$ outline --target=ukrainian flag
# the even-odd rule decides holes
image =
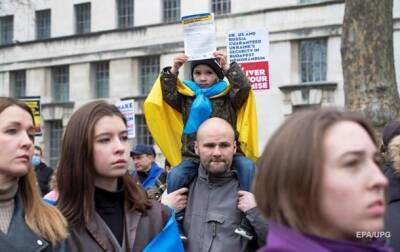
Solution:
[[[181,139],[184,125],[183,124],[182,115],[163,101],[161,86],[160,77],[159,75],[144,103],[144,112],[147,126],[153,138],[166,158],[173,167],[177,165],[182,161],[181,150]],[[255,98],[253,90],[251,90],[247,100],[237,114],[237,120],[236,127],[239,133],[239,137],[240,147],[246,156],[254,161],[258,159],[258,127]],[[177,89],[179,93],[189,96],[193,96],[195,94],[178,79],[177,82]]]
[[[184,252],[184,248],[182,242],[180,238],[177,224],[175,218],[175,211],[172,211],[171,216],[167,223],[159,234],[144,248],[143,252]]]

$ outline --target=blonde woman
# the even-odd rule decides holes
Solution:
[[[61,243],[67,236],[66,221],[59,211],[55,208],[43,202],[36,184],[36,180],[35,173],[32,167],[31,161],[33,153],[34,129],[34,121],[32,113],[28,106],[21,102],[12,98],[4,97],[0,97],[0,208],[0,251],[5,251],[9,252],[18,251],[65,251],[66,247]]]

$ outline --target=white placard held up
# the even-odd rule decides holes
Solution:
[[[253,90],[264,90],[270,88],[269,78],[270,80],[269,71],[269,39],[268,32],[264,29],[258,29],[256,30],[240,31],[230,32],[227,39],[228,51],[228,57],[230,62],[234,61],[240,64],[246,74],[252,85]]]
[[[197,60],[202,59],[213,58],[213,54],[216,50],[215,26],[214,19],[214,15],[211,13],[201,13],[203,14],[198,14],[187,16],[182,17],[181,21],[183,25],[184,41],[185,54],[189,57],[189,60]]]
[[[125,100],[119,101],[115,104],[123,115],[124,115],[127,121],[128,138],[134,138],[135,136],[135,119],[134,104],[134,100],[132,99],[128,100]]]

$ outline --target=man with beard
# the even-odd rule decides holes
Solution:
[[[198,171],[198,175],[190,185],[187,199],[187,203],[183,226],[184,231],[188,238],[186,245],[186,251],[254,251],[265,243],[265,239],[267,228],[266,220],[262,217],[256,207],[257,205],[254,196],[251,192],[243,191],[239,189],[239,184],[236,172],[232,165],[233,157],[236,151],[236,144],[234,136],[234,131],[228,122],[220,118],[215,117],[207,120],[199,127],[197,134],[195,145],[195,150],[200,159],[200,163]],[[250,240],[240,235],[236,235],[234,231],[241,222],[242,218],[246,218],[250,224],[253,230],[254,237]]]

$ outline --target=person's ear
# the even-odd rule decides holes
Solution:
[[[198,144],[198,143],[196,140],[195,143],[194,149],[196,154],[199,155]]]
[[[235,140],[233,144],[234,146],[234,155],[236,153],[237,149],[237,143]]]

